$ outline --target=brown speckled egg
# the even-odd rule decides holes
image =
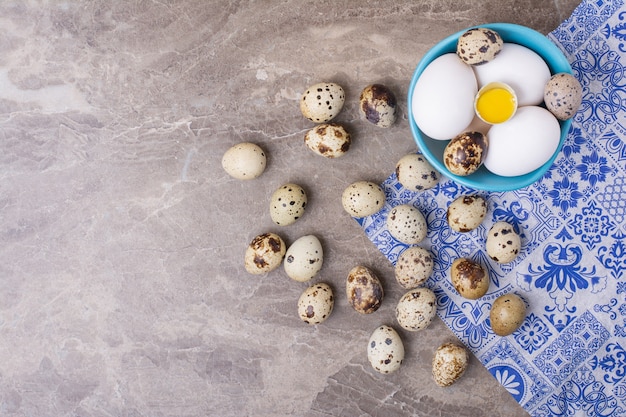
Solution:
[[[488,144],[487,138],[483,133],[475,131],[470,131],[459,134],[451,140],[445,148],[443,158],[444,164],[449,171],[453,174],[461,176],[466,176],[472,174],[481,166],[486,155]]]
[[[518,295],[511,293],[500,296],[496,299],[491,307],[490,316],[491,329],[499,336],[506,336],[511,334],[521,326],[526,316],[526,306],[523,300]]]
[[[418,208],[408,204],[400,204],[389,211],[386,223],[387,228],[389,232],[394,238],[403,243],[410,245],[420,243],[426,237],[428,229],[426,221],[423,215]]]
[[[308,324],[318,324],[323,322],[329,317],[333,310],[334,304],[334,296],[331,287],[325,283],[319,283],[310,286],[302,293],[298,301],[298,313],[301,320]]]
[[[416,288],[425,282],[432,274],[434,267],[434,259],[431,252],[418,246],[410,246],[400,254],[396,262],[394,270],[395,277],[399,285],[406,289]]]
[[[397,103],[396,98],[392,91],[386,86],[379,84],[368,85],[361,93],[359,109],[362,116],[367,120],[377,126],[385,128],[389,127],[396,121]]]
[[[384,295],[382,284],[376,275],[368,268],[364,266],[355,266],[349,273],[346,282],[346,293],[348,301],[353,308],[358,312],[362,314],[370,314],[378,310],[382,302]]]
[[[489,230],[486,241],[486,252],[491,259],[498,263],[508,263],[514,260],[518,255],[521,249],[521,238],[515,231],[514,227],[510,224],[503,221],[495,223]]]
[[[407,154],[397,162],[395,172],[398,180],[401,185],[408,190],[415,191],[422,191],[433,187],[439,182],[439,174],[422,154]]]
[[[480,225],[485,217],[487,210],[487,203],[485,199],[477,195],[467,195],[456,198],[449,206],[446,215],[447,222],[452,229],[458,232],[465,233],[475,229]]]
[[[270,201],[270,214],[272,219],[277,225],[285,226],[295,223],[304,213],[307,202],[307,197],[306,193],[302,187],[296,184],[288,183],[278,188],[272,195]]]
[[[411,331],[419,331],[428,327],[432,321],[436,314],[437,308],[437,301],[434,292],[428,288],[423,287],[411,290],[404,294],[399,301],[396,307],[396,318],[400,326],[406,330]]]
[[[444,343],[436,349],[432,364],[432,372],[433,378],[436,384],[441,387],[447,387],[453,384],[463,375],[467,368],[469,360],[469,355],[466,349],[459,345],[451,343]]]
[[[385,193],[379,185],[368,181],[358,181],[349,185],[344,191],[342,195],[342,205],[345,211],[354,217],[364,217],[372,215],[381,210],[385,202]]]
[[[324,123],[328,122],[337,116],[343,107],[345,99],[345,94],[343,89],[340,85],[333,83],[318,83],[307,88],[300,99],[300,109],[304,117],[316,123]]]
[[[245,253],[244,261],[247,272],[257,275],[269,272],[275,269],[281,264],[286,252],[286,245],[282,238],[276,234],[272,233],[267,233],[255,236],[248,246]]]
[[[451,280],[454,287],[463,298],[474,300],[480,298],[487,292],[490,284],[489,276],[486,270],[478,263],[466,258],[459,258],[454,261],[451,267]]]
[[[582,87],[578,80],[572,75],[568,73],[559,73],[552,76],[550,80],[546,83],[544,90],[544,101],[547,109],[556,117],[561,120],[566,120],[574,116],[582,102]]]
[[[351,143],[351,137],[344,127],[335,123],[326,124],[325,123],[317,126],[310,130],[305,134],[304,141],[306,145],[310,150],[319,155],[328,158],[337,158],[342,156],[349,150]]]
[[[400,367],[403,361],[405,354],[403,343],[398,333],[392,327],[385,325],[381,325],[373,332],[368,342],[367,355],[369,362],[375,370],[383,374],[388,374],[397,371]]]
[[[502,49],[504,43],[499,33],[493,30],[486,28],[474,28],[466,31],[458,38],[456,53],[462,61],[469,65],[479,65],[493,60]]]

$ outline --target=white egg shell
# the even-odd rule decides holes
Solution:
[[[516,232],[513,226],[507,222],[499,221],[494,224],[490,229],[487,235],[486,244],[486,251],[489,257],[496,262],[502,264],[512,262],[518,255],[521,249],[521,238]]]
[[[438,183],[440,175],[426,159],[423,155],[412,153],[404,156],[397,162],[395,170],[396,176],[401,185],[405,188],[412,191],[422,191],[433,187]]]
[[[305,289],[299,298],[298,303],[298,313],[301,320],[308,324],[318,324],[323,322],[329,317],[333,310],[334,306],[334,296],[331,287],[325,283],[317,283]]]
[[[288,183],[277,189],[272,195],[270,201],[270,214],[272,219],[277,225],[284,226],[292,224],[304,214],[307,202],[307,196],[303,188],[296,184]]]
[[[427,224],[423,215],[419,209],[409,204],[401,204],[391,209],[388,214],[386,225],[389,232],[394,238],[403,243],[411,245],[419,243],[427,236]]]
[[[397,371],[400,367],[404,359],[405,353],[403,343],[398,333],[392,327],[385,325],[381,325],[372,333],[368,343],[367,353],[368,359],[373,368],[380,373],[387,374]]]
[[[249,180],[259,177],[264,171],[266,167],[266,154],[260,146],[247,142],[243,142],[235,145],[228,149],[223,156],[222,161],[222,167],[231,177],[242,180]]]
[[[437,307],[436,297],[433,291],[428,288],[423,287],[411,290],[404,294],[399,301],[396,307],[396,318],[400,326],[406,330],[411,331],[419,331],[428,327],[436,315]]]
[[[277,268],[282,262],[286,252],[286,246],[282,238],[276,234],[270,232],[255,236],[246,249],[244,259],[245,268],[249,273],[257,275],[269,272]]]
[[[410,246],[399,255],[394,268],[394,272],[396,280],[401,287],[407,289],[411,289],[419,286],[425,282],[431,275],[434,268],[434,259],[431,252],[419,246]]]
[[[558,147],[561,133],[558,120],[547,109],[537,106],[520,107],[514,116],[509,121],[495,125],[491,128],[488,135],[489,141],[489,149],[483,164],[491,172],[498,175],[508,177],[526,174],[540,167],[550,159]]]
[[[300,99],[300,109],[304,117],[316,123],[326,123],[336,117],[343,107],[345,99],[345,94],[343,88],[339,85],[335,83],[318,83],[307,88]]]
[[[385,202],[385,196],[384,192],[380,186],[374,183],[367,181],[358,181],[349,185],[344,191],[342,195],[342,204],[345,211],[353,217],[364,217],[372,215],[381,210]]]
[[[449,53],[441,56],[432,61],[424,70],[416,82],[411,100],[411,109],[414,120],[422,132],[433,139],[442,140],[448,140],[460,133],[462,129],[469,125],[474,116],[474,99],[477,92],[477,83],[475,75],[470,66],[466,65],[455,53]]]
[[[286,252],[283,265],[286,273],[291,279],[301,282],[306,282],[315,276],[321,270],[323,263],[323,253],[322,246],[318,238],[313,235],[307,235],[299,238],[290,245]]]
[[[469,355],[466,349],[459,345],[451,343],[444,343],[436,349],[432,364],[432,373],[435,383],[442,387],[447,387],[453,384],[463,375],[467,368],[469,360]]]
[[[351,143],[351,137],[344,127],[335,123],[324,123],[318,125],[306,133],[304,139],[305,144],[310,150],[319,155],[331,159],[341,157],[349,150]]]
[[[519,106],[538,105],[543,101],[545,85],[551,77],[549,68],[544,60],[537,53],[526,47],[517,44],[505,42],[501,50],[495,59],[478,66],[473,67],[478,82],[479,88],[491,82],[497,81],[508,84],[516,93]]]
[[[476,195],[466,195],[456,198],[449,206],[446,213],[446,219],[450,227],[457,232],[465,233],[475,229],[481,224],[485,217],[487,210],[487,202],[483,197]]]

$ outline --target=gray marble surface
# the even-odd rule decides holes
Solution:
[[[376,374],[366,359],[368,335],[381,323],[394,324],[395,301],[404,293],[394,282],[392,267],[341,207],[341,192],[351,182],[363,179],[381,183],[401,156],[416,149],[407,122],[406,94],[412,73],[421,56],[441,38],[471,25],[499,21],[523,24],[547,34],[577,6],[577,0],[361,1],[64,1],[28,2],[0,1],[0,414],[4,416],[385,416],[523,416],[528,415],[473,357],[466,375],[449,389],[435,386],[429,372],[434,348],[455,337],[438,318],[422,333],[401,332],[407,356],[399,372],[389,375]],[[297,317],[296,301],[307,284],[290,280],[282,269],[260,276],[246,274],[242,253],[253,236],[268,231],[279,233],[289,243],[308,233],[321,239],[326,255],[322,272],[313,280],[329,282],[336,292],[335,310],[326,323],[309,327]],[[302,136],[312,125],[299,113],[298,100],[305,87],[320,81],[335,81],[346,89],[346,105],[337,119],[351,131],[354,145],[344,157],[329,161],[305,149]],[[373,315],[361,316],[346,303],[344,284],[348,270],[361,263],[377,271],[386,289],[386,303]],[[360,119],[357,106],[360,90],[374,81],[388,85],[399,97],[400,117],[394,126],[383,130]],[[221,156],[233,143],[252,141],[266,149],[269,166],[260,178],[244,182],[229,177],[221,167]],[[282,228],[273,224],[268,211],[270,192],[287,182],[295,182],[307,189],[310,205],[297,223]]]

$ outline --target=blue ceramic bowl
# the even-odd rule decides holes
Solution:
[[[478,190],[493,191],[509,191],[523,188],[539,180],[551,166],[561,149],[571,125],[571,120],[560,121],[561,133],[559,145],[553,156],[541,167],[527,174],[513,177],[504,177],[489,172],[484,166],[474,173],[467,176],[459,176],[451,174],[443,164],[443,153],[448,141],[435,140],[425,135],[416,124],[410,108],[414,89],[417,81],[424,70],[434,59],[446,53],[455,52],[458,39],[469,27],[442,40],[427,52],[420,61],[414,73],[408,90],[409,116],[409,122],[412,133],[419,149],[430,163],[441,173],[459,183]],[[572,74],[571,66],[561,51],[544,35],[530,28],[514,24],[504,23],[492,23],[478,26],[489,28],[499,33],[505,42],[520,44],[534,51],[544,59],[552,74],[564,72]]]

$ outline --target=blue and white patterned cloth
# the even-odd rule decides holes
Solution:
[[[358,221],[370,239],[393,264],[406,247],[391,236],[384,225],[391,206],[408,203],[420,208],[429,223],[428,237],[420,245],[432,251],[436,259],[435,271],[426,283],[438,296],[438,315],[479,359],[490,372],[533,417],[554,416],[626,416],[626,9],[622,0],[584,0],[570,17],[548,36],[565,54],[583,88],[583,100],[563,148],[549,172],[537,183],[515,192],[495,193],[479,192],[443,178],[435,188],[419,193],[402,189],[394,173],[382,184],[387,196],[387,203],[381,212]],[[457,257],[469,257],[490,268],[492,282],[488,294],[476,301],[462,299],[449,282],[449,267]],[[454,198],[466,194],[478,194],[486,197],[489,204],[488,217],[478,229],[468,233],[456,233],[448,227],[445,217],[447,207]],[[518,293],[527,303],[527,317],[520,329],[505,338],[492,333],[489,322],[490,306],[497,297],[508,292]],[[506,221],[514,225],[522,239],[522,254],[510,264],[500,265],[490,260],[484,249],[487,230],[497,221]]]

